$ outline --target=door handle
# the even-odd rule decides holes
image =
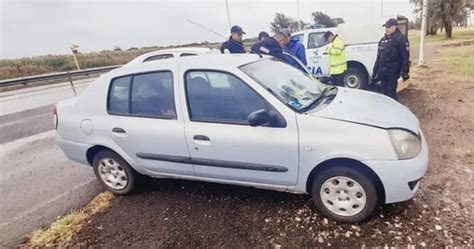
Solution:
[[[118,127],[114,127],[112,130],[113,133],[119,133],[124,134],[127,132],[122,128]]]
[[[195,140],[204,141],[210,141],[210,138],[204,135],[196,135],[192,138]]]

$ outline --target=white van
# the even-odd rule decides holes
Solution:
[[[375,24],[353,25],[345,24],[341,24],[336,28],[322,28],[306,30],[294,33],[292,37],[298,37],[305,47],[308,66],[313,75],[320,78],[329,76],[329,67],[330,69],[329,55],[326,53],[329,43],[325,41],[324,35],[328,30],[338,35],[345,41],[348,65],[348,69],[344,78],[344,85],[350,88],[365,89],[369,82],[376,59],[379,40],[383,37],[385,31],[382,26],[383,22]],[[402,33],[406,34],[407,30],[405,26],[407,22],[404,18],[398,17],[399,27]]]

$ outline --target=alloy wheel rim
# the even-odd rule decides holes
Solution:
[[[352,88],[358,88],[361,83],[361,81],[360,77],[354,74],[351,74],[347,76],[346,85],[347,87]]]
[[[353,216],[359,214],[365,208],[367,201],[367,197],[366,193],[361,185],[356,181],[348,177],[339,176],[335,176],[330,178],[323,183],[320,189],[320,197],[323,204],[328,210],[337,215],[344,216]]]
[[[104,183],[109,187],[115,190],[121,190],[125,188],[128,184],[128,176],[125,170],[118,162],[111,158],[104,158],[99,161],[98,166],[98,171],[101,178]]]

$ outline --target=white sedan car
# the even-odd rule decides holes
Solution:
[[[134,65],[157,60],[173,58],[179,57],[194,56],[198,55],[215,54],[221,54],[220,50],[210,48],[200,47],[183,47],[181,48],[165,49],[147,53],[139,56],[129,62],[125,66]]]
[[[387,97],[371,92],[327,86],[296,69],[271,57],[252,54],[236,55],[209,55],[161,60],[117,69],[103,75],[88,87],[80,96],[58,103],[55,109],[57,142],[69,159],[92,166],[97,178],[106,189],[116,194],[128,194],[143,175],[161,178],[177,178],[256,187],[311,195],[316,207],[327,216],[338,221],[355,222],[367,218],[378,204],[400,202],[413,197],[427,169],[428,149],[417,119],[406,107]]]

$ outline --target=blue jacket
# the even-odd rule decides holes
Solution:
[[[228,38],[230,39],[223,43],[220,49],[221,53],[225,53],[224,51],[227,49],[231,53],[243,53],[247,52],[245,51],[243,43],[234,40],[230,37]]]
[[[292,37],[289,44],[283,48],[283,51],[291,54],[295,56],[305,65],[307,65],[307,63],[304,45],[301,43],[297,37]],[[298,67],[298,66],[297,62],[292,59],[288,59],[290,60],[287,60],[287,63],[293,66]]]

